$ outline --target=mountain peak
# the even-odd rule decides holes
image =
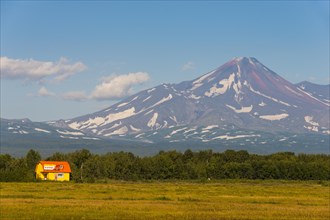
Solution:
[[[208,82],[212,84],[217,83],[215,82],[224,79],[228,79],[233,74],[235,74],[235,81],[240,79],[244,81],[240,82],[242,83],[246,80],[249,81],[248,77],[249,78],[253,77],[258,79],[264,77],[261,75],[269,75],[269,74],[273,75],[273,72],[270,70],[255,58],[253,57],[246,57],[240,56],[242,57],[236,57],[230,60],[221,66],[210,72],[201,76],[193,81],[193,85],[194,84],[198,83],[200,86],[201,82]]]
[[[235,57],[230,61],[235,61],[237,63],[241,62],[246,63],[246,62],[255,63],[257,62],[260,63],[255,57],[247,57],[241,56],[239,57]]]
[[[259,68],[268,70],[265,65],[264,65],[258,60],[254,57],[247,57],[242,56],[238,57],[235,57],[228,61],[223,65],[218,68],[218,69],[229,68],[234,67],[232,68],[251,69],[249,70],[253,69],[255,70]],[[256,71],[259,72],[259,70]],[[239,71],[238,69],[237,71]]]

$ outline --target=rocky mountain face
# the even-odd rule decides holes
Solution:
[[[216,69],[194,80],[175,84],[164,84],[138,93],[104,110],[65,121],[68,127],[98,136],[106,137],[130,135],[182,126],[189,127],[184,131],[195,128],[212,126],[219,129],[235,128],[275,132],[288,132],[299,133],[308,132],[329,133],[329,108],[330,104],[328,90],[330,86],[321,86],[305,82],[295,85],[284,79],[254,58],[240,57],[228,62]]]

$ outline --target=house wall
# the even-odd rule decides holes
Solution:
[[[36,175],[36,179],[43,180],[44,180],[44,177],[42,173],[41,172],[43,169],[41,164],[39,163],[36,167],[35,171]]]
[[[48,173],[47,178],[47,180],[63,181],[69,181],[70,179],[70,174],[68,173]]]
[[[36,173],[36,178],[40,180],[58,181],[70,181],[70,173],[52,173],[48,172],[50,173],[46,173],[47,178],[45,180],[45,177],[43,173]]]

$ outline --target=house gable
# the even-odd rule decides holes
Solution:
[[[38,171],[43,172],[50,172],[55,173],[53,172],[62,173],[71,173],[71,169],[69,163],[65,161],[40,161],[36,168],[36,172],[38,168]]]

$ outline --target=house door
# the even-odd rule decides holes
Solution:
[[[44,179],[45,180],[47,180],[48,173],[43,173]]]

